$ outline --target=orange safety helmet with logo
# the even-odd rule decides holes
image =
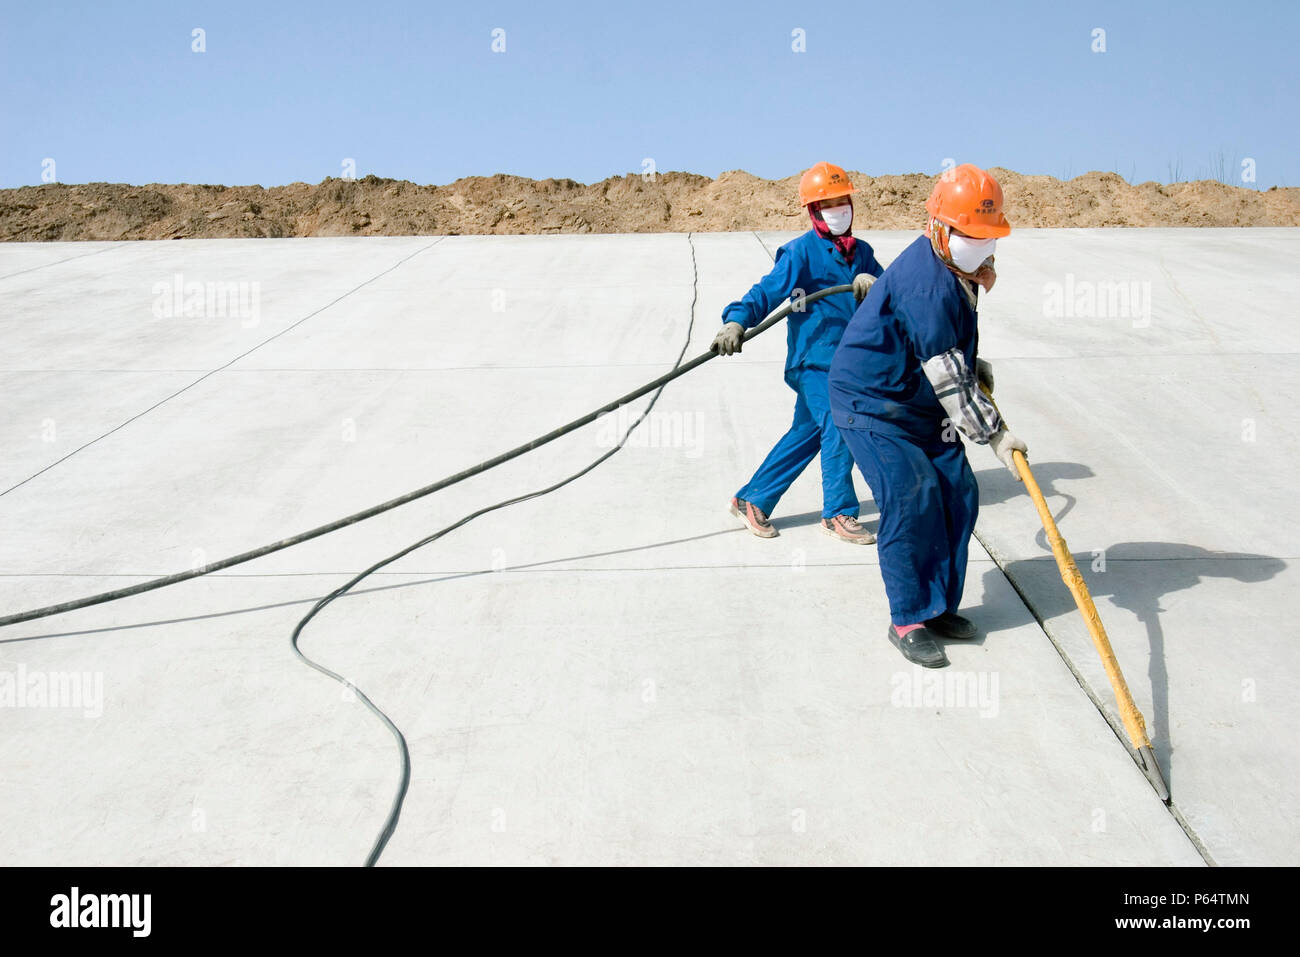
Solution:
[[[1003,193],[996,179],[985,171],[971,164],[962,164],[942,173],[925,205],[930,218],[926,231],[928,236],[935,221],[957,229],[966,235],[978,239],[1006,237],[1012,230],[1003,212]],[[948,229],[938,230],[937,245],[945,258],[948,254]]]
[[[998,276],[990,255],[978,269],[966,273],[954,260],[954,252],[949,240],[954,228],[970,239],[964,242],[994,241],[1011,233],[1011,226],[1002,213],[1002,188],[995,179],[978,166],[965,163],[954,168],[944,170],[926,202],[926,211],[931,214],[926,223],[926,234],[935,253],[951,269],[963,278],[977,282],[990,292]]]
[[[824,162],[819,162],[802,174],[799,184],[799,198],[801,205],[807,207],[811,202],[827,200],[850,195],[855,190],[844,169],[838,166]]]

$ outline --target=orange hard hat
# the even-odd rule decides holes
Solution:
[[[826,200],[849,195],[855,191],[844,169],[838,166],[824,162],[819,162],[802,174],[799,185],[799,198],[801,205],[805,206],[814,201]]]
[[[926,208],[932,218],[949,225],[972,237],[984,239],[1008,236],[1011,228],[1003,213],[1003,195],[1000,185],[989,173],[971,164],[962,164],[941,174],[926,204]]]

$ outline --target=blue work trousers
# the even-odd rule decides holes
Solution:
[[[820,454],[823,492],[823,519],[841,515],[859,516],[859,504],[852,477],[853,458],[831,416],[828,394],[828,373],[823,370],[803,368],[789,374],[797,396],[792,426],[769,453],[747,484],[735,496],[751,503],[770,516],[778,501],[804,469]]]
[[[917,624],[959,608],[964,587],[969,543],[978,515],[978,487],[960,439],[919,441],[891,433],[846,428],[842,432],[845,442],[870,487],[880,515],[877,537],[878,556],[894,625]]]

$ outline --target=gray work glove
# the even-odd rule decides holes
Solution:
[[[855,300],[860,303],[864,300],[876,277],[868,273],[860,273],[853,277],[852,283]]]
[[[715,337],[711,346],[711,350],[722,355],[730,355],[741,352],[745,328],[739,322],[727,321]]]
[[[997,456],[1019,481],[1021,480],[1013,455],[1013,451],[1017,450],[1027,454],[1027,446],[1004,426],[990,438],[989,445]]]
[[[977,382],[985,387],[985,391],[990,395],[994,392],[994,377],[992,368],[990,363],[982,359],[977,358],[976,363],[976,374]]]

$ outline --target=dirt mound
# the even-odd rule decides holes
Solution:
[[[807,221],[796,199],[797,176],[768,181],[737,170],[714,178],[672,171],[647,180],[634,173],[587,185],[567,179],[534,180],[502,174],[462,179],[441,187],[368,176],[359,180],[327,179],[316,185],[295,183],[280,187],[191,185],[53,184],[0,190],[0,240],[18,241],[370,235],[596,233],[802,229]],[[1300,188],[1274,188],[1264,192],[1207,181],[1162,185],[1152,182],[1131,185],[1115,173],[1092,172],[1067,181],[994,170],[1004,188],[1009,219],[1020,227],[1185,226],[1300,226]],[[934,178],[919,174],[872,177],[852,172],[857,187],[855,228],[918,228]]]

